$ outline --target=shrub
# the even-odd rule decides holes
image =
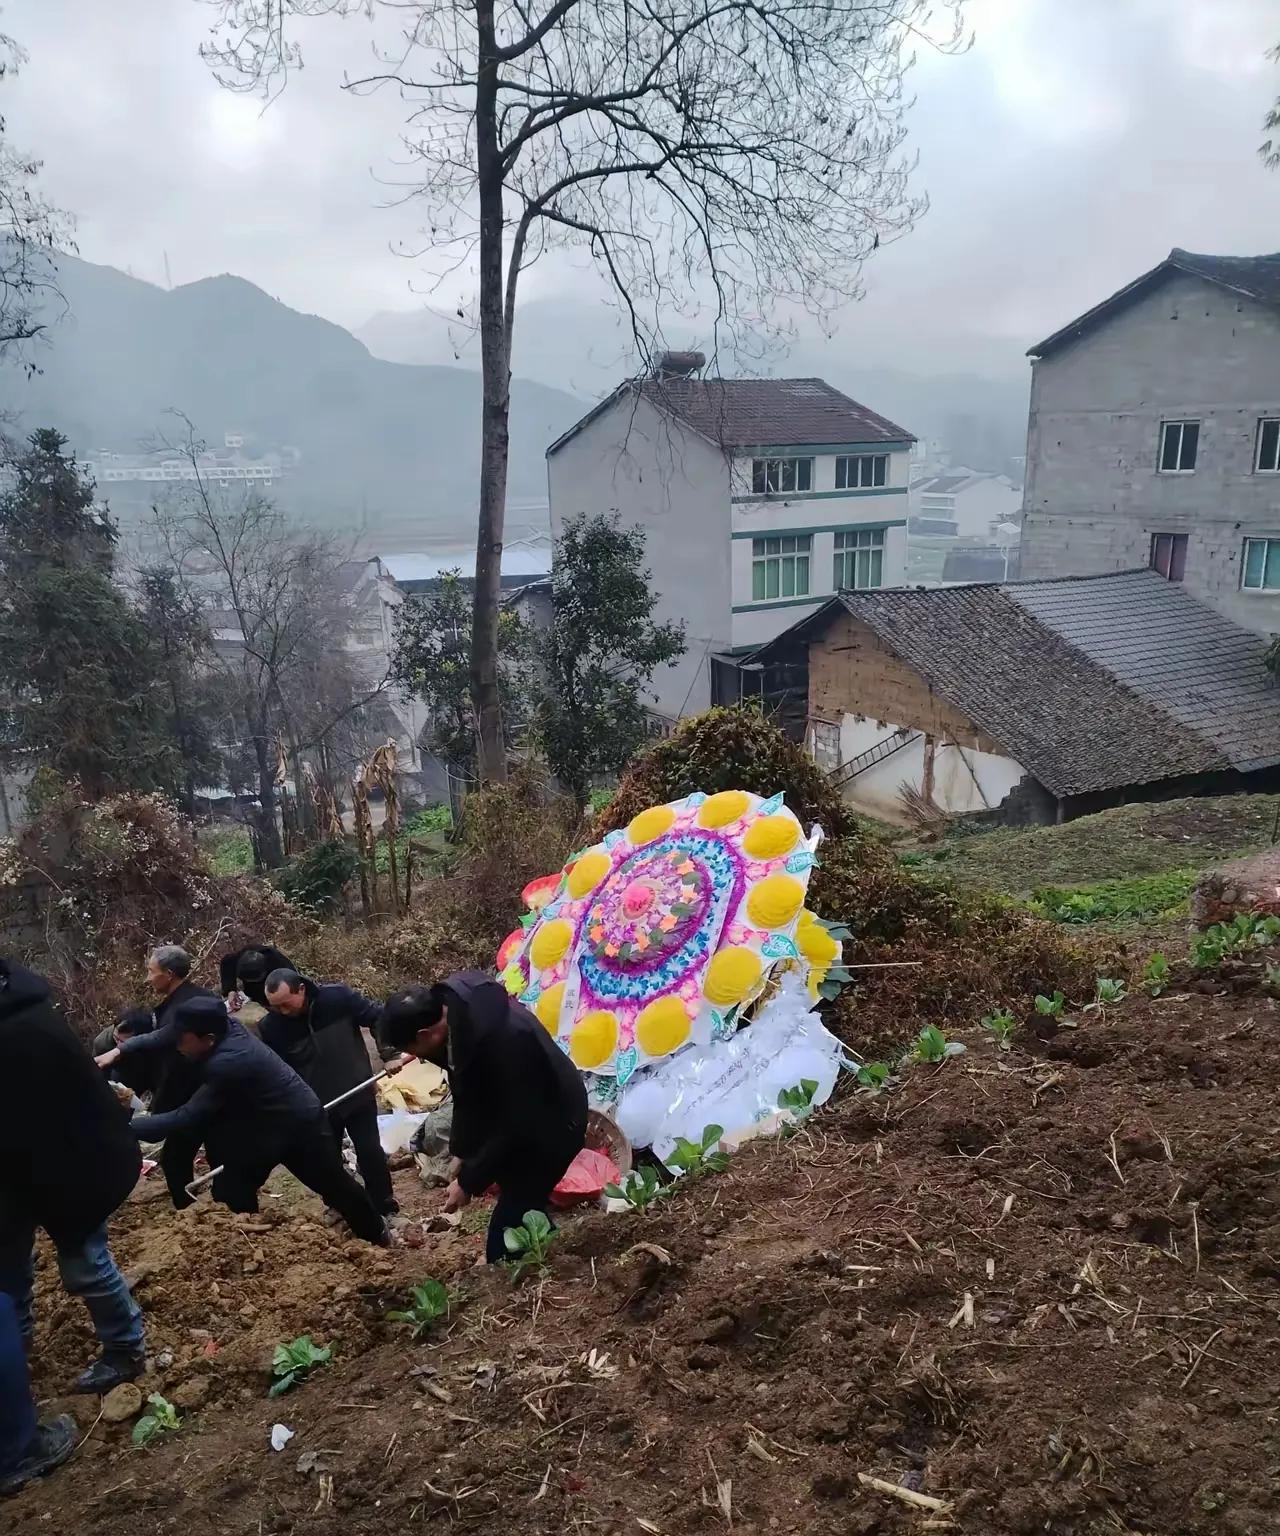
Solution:
[[[305,911],[319,913],[335,911],[341,904],[343,889],[355,875],[359,865],[358,857],[353,847],[344,841],[334,838],[314,845],[296,856],[276,874],[276,884],[288,901]]]

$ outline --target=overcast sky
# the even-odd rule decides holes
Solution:
[[[843,320],[839,340],[876,363],[999,373],[1019,369],[1024,348],[1160,259],[1174,245],[1223,254],[1280,250],[1280,172],[1266,172],[1256,156],[1262,113],[1280,89],[1280,69],[1263,56],[1280,37],[1277,0],[969,0],[976,45],[964,58],[923,57],[913,76],[912,142],[921,157],[916,186],[930,195],[933,207],[910,237],[882,251],[865,273],[869,297]],[[197,54],[213,14],[196,0],[5,0],[0,23],[29,50],[30,62],[2,95],[11,143],[44,159],[48,194],[76,215],[81,256],[163,283],[166,254],[174,284],[225,271],[246,277],[287,303],[355,328],[376,311],[416,307],[413,266],[391,249],[421,222],[412,209],[390,208],[379,180],[394,176],[401,107],[391,95],[358,100],[338,89],[344,67],[359,73],[369,57],[361,22],[318,22],[304,35],[307,67],[268,110],[218,88]],[[562,264],[536,270],[525,294],[572,292],[575,278]]]

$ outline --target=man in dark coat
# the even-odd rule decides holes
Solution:
[[[268,975],[277,970],[294,971],[293,963],[278,950],[265,944],[255,944],[224,956],[220,963],[219,989],[225,1000],[239,992],[263,1008],[267,1008],[266,986]]]
[[[213,993],[190,982],[191,957],[177,945],[161,945],[151,952],[147,962],[147,982],[159,1000],[154,1010],[155,1028],[149,1034],[134,1036],[95,1058],[100,1068],[110,1068],[122,1061],[125,1072],[146,1071],[154,1084],[151,1111],[160,1114],[184,1104],[194,1089],[197,1077],[191,1064],[177,1051],[173,1020],[176,1010],[191,999],[212,997]],[[182,1132],[167,1139],[159,1160],[175,1208],[181,1209],[193,1203],[185,1188],[194,1176],[194,1162],[201,1142]]]
[[[155,1027],[154,1013],[149,1009],[131,1008],[121,1010],[115,1023],[105,1028],[94,1037],[90,1051],[95,1058],[105,1054],[134,1036],[152,1033]],[[153,1092],[159,1079],[160,1059],[153,1055],[134,1055],[128,1064],[119,1058],[107,1071],[108,1080],[123,1084],[136,1094]]]
[[[198,1085],[185,1104],[162,1114],[135,1115],[130,1126],[139,1141],[164,1140],[179,1132],[208,1142],[225,1166],[213,1183],[213,1196],[235,1211],[250,1213],[258,1209],[258,1191],[279,1163],[341,1215],[356,1235],[374,1243],[387,1243],[386,1225],[360,1184],[348,1174],[318,1098],[290,1067],[234,1019],[230,1019],[220,998],[194,998],[179,1006],[172,1020],[179,1052],[193,1067]]]
[[[259,1038],[291,1065],[324,1104],[331,1101],[372,1076],[365,1031],[376,1041],[382,1006],[341,984],[318,984],[286,968],[273,971],[266,981],[267,1013],[259,1023]],[[329,1121],[340,1147],[345,1133],[351,1137],[362,1181],[376,1208],[386,1216],[398,1212],[386,1156],[379,1138],[375,1087],[370,1086],[329,1111]],[[401,1052],[388,1051],[387,1070],[399,1070]]]
[[[454,1105],[450,1150],[455,1159],[455,1176],[447,1191],[445,1210],[455,1211],[496,1182],[500,1192],[488,1229],[486,1256],[491,1263],[505,1257],[504,1229],[519,1225],[528,1210],[548,1210],[551,1192],[585,1142],[587,1098],[579,1073],[536,1017],[487,974],[461,971],[433,988],[414,987],[392,994],[384,1008],[382,1035],[386,1044],[447,1068]]]
[[[35,1232],[42,1227],[53,1242],[63,1286],[86,1303],[103,1353],[77,1380],[74,1390],[103,1392],[140,1374],[143,1364],[143,1326],[140,1312],[114,1262],[107,1243],[107,1220],[133,1189],[140,1171],[140,1153],[114,1092],[52,1004],[47,982],[29,971],[0,960],[0,1078],[6,1101],[0,1120],[0,1288],[13,1299],[22,1333],[30,1336]]]

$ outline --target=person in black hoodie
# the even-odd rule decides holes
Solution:
[[[133,1036],[95,1058],[98,1066],[107,1070],[123,1059],[122,1077],[145,1074],[154,1085],[151,1106],[152,1113],[162,1113],[182,1105],[190,1096],[196,1084],[194,1069],[177,1050],[173,1022],[176,1010],[191,999],[212,997],[213,993],[190,982],[191,957],[177,945],[161,945],[149,954],[146,972],[148,984],[159,999],[154,1010],[155,1028],[148,1034]],[[192,1179],[200,1141],[180,1132],[167,1139],[159,1160],[174,1206],[180,1210],[193,1203],[185,1188]]]
[[[459,972],[432,988],[416,986],[392,994],[384,1007],[382,1035],[386,1044],[447,1069],[454,1105],[450,1147],[456,1171],[446,1194],[445,1211],[457,1210],[496,1182],[499,1193],[488,1231],[485,1256],[492,1263],[505,1257],[504,1229],[520,1224],[527,1210],[548,1210],[551,1192],[584,1144],[587,1119],[586,1093],[577,1070],[535,1016],[484,972]]]
[[[209,1142],[210,1150],[225,1166],[213,1183],[213,1197],[237,1212],[252,1213],[258,1209],[258,1192],[276,1165],[282,1165],[341,1215],[356,1235],[374,1243],[387,1243],[386,1225],[360,1184],[347,1173],[319,1100],[291,1067],[234,1019],[230,1019],[220,998],[190,998],[176,1010],[173,1020],[177,1049],[194,1070],[197,1084],[189,1100],[172,1111],[134,1116],[130,1127],[138,1141],[158,1141],[179,1133]]]
[[[342,984],[317,984],[287,968],[274,970],[266,980],[267,1013],[258,1025],[260,1039],[290,1064],[325,1104],[371,1077],[370,1057],[363,1031],[367,1029],[376,1042],[382,1006]],[[372,1085],[329,1111],[330,1124],[340,1147],[344,1133],[351,1136],[362,1181],[374,1204],[385,1216],[398,1213],[387,1160],[379,1138],[376,1091]],[[401,1053],[390,1051],[385,1064],[391,1072],[399,1069]]]
[[[75,1391],[104,1392],[142,1371],[144,1338],[141,1313],[115,1263],[107,1243],[107,1220],[134,1188],[142,1162],[126,1116],[111,1088],[52,1004],[48,983],[32,972],[0,960],[0,1077],[6,1104],[0,1119],[0,1288],[13,1299],[22,1333],[30,1337],[35,1232],[42,1227],[53,1242],[63,1286],[86,1302],[103,1354],[75,1382]]]
[[[271,973],[280,970],[294,970],[292,962],[281,952],[271,946],[254,944],[224,956],[220,963],[219,987],[224,1000],[239,992],[263,1008],[267,1008],[266,983]]]

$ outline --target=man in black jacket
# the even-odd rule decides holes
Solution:
[[[213,1183],[213,1196],[239,1213],[258,1209],[258,1191],[279,1163],[341,1215],[356,1235],[374,1243],[386,1244],[386,1225],[362,1187],[347,1173],[318,1098],[292,1069],[234,1019],[229,1019],[220,998],[195,998],[179,1006],[173,1020],[178,1050],[193,1067],[198,1084],[188,1101],[170,1112],[134,1116],[130,1126],[140,1142],[166,1139],[179,1132],[209,1142],[211,1159],[215,1154],[226,1167]]]
[[[384,1008],[382,1033],[385,1043],[447,1068],[454,1104],[450,1149],[455,1159],[455,1175],[447,1191],[445,1209],[455,1211],[496,1182],[499,1194],[488,1230],[485,1255],[491,1263],[505,1257],[504,1229],[520,1224],[527,1210],[548,1208],[551,1192],[585,1142],[587,1098],[578,1072],[535,1016],[486,973],[461,971],[433,988],[414,987],[392,994]]]
[[[252,945],[224,956],[220,963],[219,989],[225,1000],[239,992],[263,1008],[267,1008],[266,985],[269,975],[276,970],[294,970],[292,962],[278,950],[268,945]]]
[[[210,998],[214,994],[190,982],[191,958],[185,950],[175,945],[161,945],[151,952],[147,962],[147,982],[159,1000],[154,1011],[155,1029],[150,1033],[132,1037],[95,1058],[100,1068],[110,1068],[123,1058],[126,1070],[153,1070],[155,1084],[151,1105],[152,1113],[162,1113],[178,1107],[190,1097],[197,1080],[193,1067],[177,1050],[173,1022],[176,1009],[194,998]],[[193,1203],[185,1188],[191,1182],[201,1141],[181,1132],[167,1139],[159,1160],[175,1208],[181,1209]],[[149,1057],[145,1064],[136,1058]]]
[[[373,1075],[364,1030],[377,1041],[376,1030],[382,1014],[382,1006],[341,984],[318,984],[287,968],[273,971],[266,980],[267,1012],[259,1024],[259,1038],[292,1066],[323,1103],[328,1103]],[[386,1156],[379,1138],[376,1092],[372,1085],[329,1111],[329,1122],[340,1147],[345,1133],[351,1137],[361,1178],[376,1208],[386,1216],[398,1212]],[[400,1052],[390,1051],[387,1071],[399,1070]]]
[[[63,1286],[85,1300],[103,1355],[77,1379],[75,1390],[103,1392],[140,1374],[143,1364],[143,1326],[140,1312],[114,1262],[107,1243],[107,1220],[133,1189],[140,1171],[140,1153],[114,1092],[52,1004],[47,982],[29,971],[0,960],[0,1081],[6,1099],[0,1121],[0,1288],[13,1299],[22,1333],[31,1335],[34,1233],[42,1226],[53,1242]]]

